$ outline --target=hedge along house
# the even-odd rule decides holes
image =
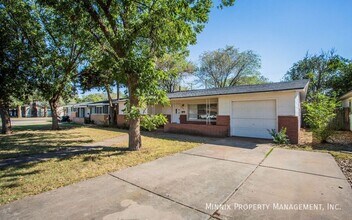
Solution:
[[[342,102],[342,106],[344,109],[344,115],[345,113],[344,121],[345,121],[347,125],[347,129],[345,130],[349,130],[352,131],[352,91],[351,91],[347,93],[340,98]]]
[[[238,86],[222,88],[206,89],[176,92],[168,94],[171,105],[166,107],[158,105],[149,106],[144,114],[163,114],[167,116],[169,123],[164,126],[164,132],[182,133],[220,137],[231,136],[262,138],[271,139],[268,129],[274,129],[278,131],[285,127],[291,143],[298,143],[301,123],[301,102],[305,100],[309,80],[298,80],[298,81],[284,82],[255,85]],[[119,100],[120,110],[117,120],[119,126],[127,124],[123,112],[125,100]]]

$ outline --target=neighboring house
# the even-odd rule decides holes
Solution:
[[[351,130],[352,132],[352,90],[341,97],[342,105],[345,109],[347,109],[345,118],[346,118],[345,120],[349,122],[349,130]]]
[[[287,129],[287,133],[292,143],[298,143],[301,123],[301,102],[305,100],[309,80],[297,80],[299,81],[283,82],[255,85],[239,86],[220,88],[194,90],[169,93],[170,106],[152,105],[145,109],[141,110],[141,114],[163,114],[167,116],[169,123],[164,126],[164,132],[184,133],[200,135],[224,137],[225,136],[235,136],[261,138],[271,138],[267,129],[274,129],[278,131],[285,126]],[[113,101],[119,105],[119,113],[117,117],[117,123],[119,127],[128,124],[123,111],[126,102],[125,98]],[[75,104],[77,110],[80,107],[87,109],[91,109],[96,106],[95,112],[109,114],[109,108],[105,111],[97,110],[97,107],[108,105],[107,101],[96,103]],[[86,114],[87,110],[85,110],[79,115]],[[99,122],[96,118],[95,122]]]
[[[85,102],[83,103],[71,104],[63,106],[62,105],[63,110],[63,114],[60,116],[69,116],[70,118],[73,122],[82,124],[85,122],[85,118],[89,118],[90,116],[90,109],[87,105],[91,103],[89,102]]]
[[[51,111],[47,103],[36,101],[31,102],[31,103],[20,106],[16,107],[18,108],[10,109],[9,111],[10,117],[19,117],[17,116],[24,117],[51,117]]]

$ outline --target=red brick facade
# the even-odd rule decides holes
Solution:
[[[228,116],[217,116],[217,120],[210,125],[206,125],[204,121],[187,121],[187,116],[185,115],[181,115],[180,118],[180,124],[175,124],[171,123],[167,124],[163,127],[165,132],[180,133],[198,135],[204,136],[223,137],[229,136],[230,124],[230,117]]]
[[[216,121],[216,125],[225,126],[230,126],[230,116],[226,115],[218,115]]]
[[[94,120],[94,124],[101,125],[109,125],[109,115],[107,114],[91,114],[91,118],[90,118],[93,122]]]
[[[224,137],[228,136],[229,132],[229,127],[227,126],[209,125],[189,124],[176,124],[170,123],[165,125],[164,126],[164,132],[179,133],[196,135],[207,136],[220,137]]]
[[[128,121],[126,119],[125,115],[117,115],[117,126],[120,127],[124,127],[129,125]]]
[[[278,116],[278,127],[279,131],[284,127],[286,127],[287,131],[287,134],[292,144],[298,144],[299,140],[299,129],[300,131],[299,124],[299,118],[296,116]]]

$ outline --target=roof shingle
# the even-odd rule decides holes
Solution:
[[[290,90],[295,90],[304,89],[309,82],[309,80],[294,80],[296,81],[283,82],[271,83],[255,85],[245,85],[228,87],[222,88],[204,89],[184,91],[176,92],[172,93],[168,93],[168,97],[171,99],[180,98],[194,97],[209,96],[221,95],[238,94],[248,93],[265,92],[279,91]]]

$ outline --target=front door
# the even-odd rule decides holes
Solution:
[[[174,123],[178,123],[179,125],[180,121],[180,117],[181,109],[179,104],[173,104],[172,115],[172,121],[170,122]]]

